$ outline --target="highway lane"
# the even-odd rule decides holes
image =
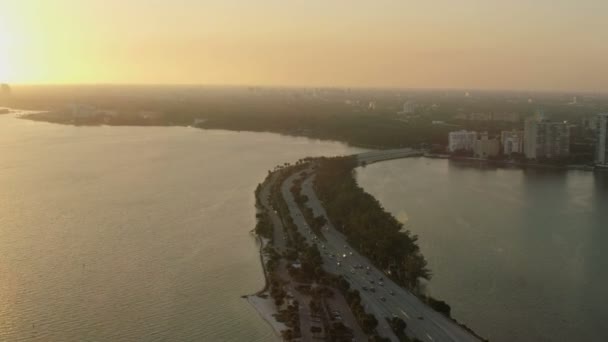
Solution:
[[[348,247],[345,237],[329,223],[323,230],[327,242],[315,242],[314,236],[293,198],[290,189],[293,182],[300,174],[296,174],[287,179],[282,186],[282,192],[295,223],[300,231],[310,243],[317,243],[323,253],[324,267],[327,271],[345,276],[351,284],[352,288],[359,290],[364,304],[368,310],[376,316],[379,321],[379,334],[397,340],[384,318],[395,316],[400,317],[408,323],[408,334],[423,341],[479,341],[479,339],[450,320],[432,309],[406,290],[397,285],[385,276],[383,272],[375,268],[369,260]],[[322,205],[315,193],[312,186],[314,175],[308,177],[302,185],[302,193],[310,199],[307,205],[311,208],[316,216],[324,216],[330,222]],[[377,160],[394,156],[394,153],[368,155],[359,160]],[[413,150],[405,151],[401,150],[395,154],[404,155],[418,154]],[[375,287],[375,293],[369,292],[370,287]],[[330,255],[343,256],[346,253],[346,257],[330,257]],[[384,286],[378,285],[381,278]],[[312,169],[306,170],[310,174]]]
[[[298,230],[306,239],[309,244],[313,244],[317,243],[314,238],[316,237],[312,232],[293,196],[290,190],[296,178],[300,177],[301,172],[292,175],[285,180],[281,187],[281,191],[286,203],[291,216]],[[360,290],[362,299],[368,306],[366,309],[371,313],[378,318],[379,324],[377,328],[378,332],[381,336],[387,337],[393,341],[398,341],[387,322],[383,319],[379,319],[388,313],[382,307],[375,304],[367,295]],[[342,269],[329,259],[326,254],[322,254],[323,256],[324,268],[329,272],[339,275]],[[306,172],[310,173],[313,169],[307,169]]]
[[[286,234],[281,219],[270,202],[270,191],[280,174],[275,172],[268,181],[263,184],[260,193],[261,203],[263,207],[269,215],[273,226],[273,246],[280,252],[284,252],[286,247]],[[300,302],[299,310],[302,338],[305,341],[313,339],[310,329],[311,326],[318,326],[320,325],[312,322],[312,314],[309,307],[310,296],[301,295],[295,287],[296,283],[288,282],[285,289],[292,294]],[[354,336],[357,341],[362,341],[366,340],[366,336],[360,327],[354,316],[347,305],[343,296],[338,294],[332,300],[333,308],[339,310],[342,314],[343,323],[350,327],[353,331]],[[281,259],[277,270],[283,279],[290,279],[286,267],[285,260]]]

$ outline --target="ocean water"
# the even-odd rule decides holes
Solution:
[[[564,171],[501,169],[468,165],[442,160],[416,158],[385,162],[357,169],[359,185],[373,195],[411,231],[419,236],[419,243],[434,275],[427,288],[431,294],[451,304],[453,316],[492,341],[608,341],[608,207],[608,173],[593,173],[581,171]]]
[[[250,232],[255,223],[254,189],[275,165],[309,156],[352,154],[358,151],[343,144],[261,133],[244,133],[177,127],[75,127],[23,120],[10,115],[0,115],[0,341],[267,341],[275,339],[273,332],[241,296],[255,292],[264,285],[256,241]]]

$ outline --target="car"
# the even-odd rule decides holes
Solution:
[[[374,280],[370,280],[370,283],[373,284],[375,283]]]
[[[375,293],[375,288],[374,287],[370,287],[370,292]]]
[[[367,265],[366,270],[370,271],[370,267],[368,266]]]
[[[381,280],[378,284],[381,286],[385,285],[384,284]]]
[[[337,262],[337,266],[340,267],[341,265],[341,263],[339,262]]]
[[[394,296],[395,295],[394,291],[391,290],[389,291],[390,295]]]
[[[343,254],[342,257],[345,258],[348,256],[345,254]]]
[[[384,302],[386,302],[386,298],[384,297],[379,298]]]
[[[361,288],[365,291],[366,291],[369,289],[365,286],[364,286]]]

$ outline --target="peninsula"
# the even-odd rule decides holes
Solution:
[[[264,290],[247,298],[284,340],[370,341],[479,341],[484,340],[473,332],[450,318],[450,307],[444,302],[425,296],[419,288],[419,279],[430,279],[430,273],[416,243],[417,237],[406,231],[394,217],[383,210],[379,203],[356,184],[353,173],[355,167],[391,159],[421,156],[423,152],[413,149],[395,149],[369,152],[353,156],[332,158],[309,158],[276,167],[255,192],[258,210],[256,232],[262,241],[261,251],[267,283]]]

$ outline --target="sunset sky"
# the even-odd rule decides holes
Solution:
[[[0,82],[23,83],[128,83],[300,85],[315,86],[360,86],[576,90],[608,91],[608,1],[604,0],[457,0],[289,0],[85,0],[0,0]]]

